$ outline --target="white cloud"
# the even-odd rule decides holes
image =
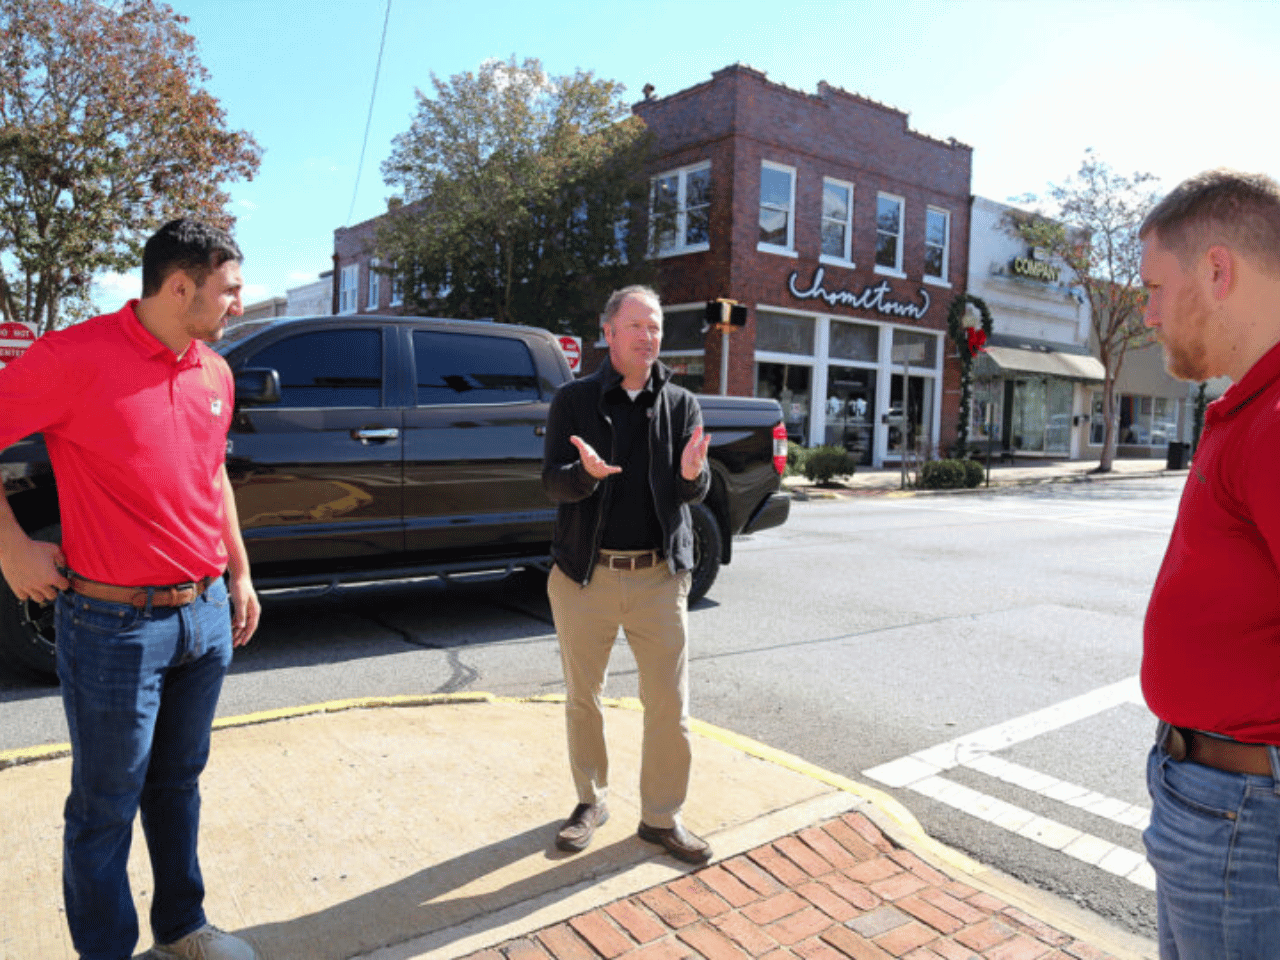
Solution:
[[[241,199],[236,202],[238,206],[251,211],[256,211],[259,205],[247,199]]]

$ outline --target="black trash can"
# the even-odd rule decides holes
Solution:
[[[1168,445],[1166,469],[1171,470],[1179,470],[1188,468],[1189,450],[1190,445],[1186,442],[1170,441]]]

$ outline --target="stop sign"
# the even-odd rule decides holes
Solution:
[[[30,323],[22,322],[5,322],[0,324],[0,368],[20,356],[36,340],[36,326]]]
[[[581,364],[581,338],[576,336],[560,336],[559,342],[568,362],[570,370],[575,373],[579,371]]]

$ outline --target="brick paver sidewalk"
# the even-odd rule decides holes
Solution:
[[[814,827],[518,939],[470,955],[469,960],[659,960],[757,958],[764,960],[838,960],[845,957],[867,960],[1113,960],[1110,955],[1057,930],[991,896],[943,875],[909,852],[894,846],[868,819],[856,812]]]

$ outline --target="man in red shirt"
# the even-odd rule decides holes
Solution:
[[[56,601],[57,664],[73,757],[70,794],[65,807],[64,896],[72,940],[82,960],[129,960],[138,939],[138,922],[126,871],[134,816],[140,811],[155,880],[150,919],[156,945],[148,957],[255,960],[250,945],[207,924],[203,909],[204,887],[197,854],[199,778],[208,756],[215,707],[234,647],[247,643],[260,615],[224,459],[235,395],[227,364],[203,342],[220,339],[228,318],[241,313],[241,251],[226,232],[188,219],[168,223],[149,239],[143,253],[143,297],[112,313],[45,336],[0,373],[0,449],[34,432],[43,432],[57,481],[63,536],[61,546],[31,541],[19,526],[5,499],[0,497],[0,571],[19,600]]]
[[[1151,211],[1142,225],[1142,278],[1149,295],[1144,322],[1156,331],[1172,375],[1193,382],[1226,375],[1233,385],[1207,409],[1204,431],[1189,473],[1167,552],[1152,592],[1145,624],[1142,684],[1146,701],[1161,722],[1148,763],[1148,784],[1154,807],[1144,839],[1157,880],[1158,936],[1162,960],[1271,960],[1280,948],[1280,652],[1280,186],[1268,177],[1217,170],[1198,175],[1178,186]]]

